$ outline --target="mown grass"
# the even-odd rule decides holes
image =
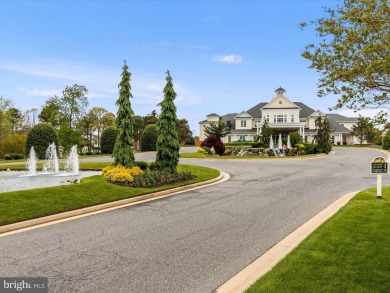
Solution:
[[[177,187],[204,181],[218,177],[220,173],[218,170],[205,167],[190,165],[179,165],[178,170],[181,172],[190,171],[196,176],[194,179],[174,184],[150,188],[134,188],[115,185],[108,182],[100,175],[93,176],[82,179],[80,184],[65,185],[61,186],[9,192],[0,193],[0,226],[13,223],[77,209],[127,198],[134,197],[158,191],[170,189]],[[103,164],[107,165],[111,163],[87,163],[96,165]]]
[[[344,207],[315,231],[285,258],[281,261],[268,273],[249,288],[245,293],[260,292],[390,292],[390,231],[389,227],[390,221],[390,187],[384,187],[383,192],[383,199],[376,199],[376,189],[369,189],[358,194]]]
[[[199,153],[195,152],[191,153],[180,153],[180,158],[202,159],[223,159],[221,160],[228,159],[283,159],[302,158],[318,156],[320,154],[313,154],[294,156],[286,156],[282,157],[274,156],[256,156],[252,155],[234,156],[235,155],[223,156],[215,155]]]
[[[79,164],[80,170],[100,170],[106,166],[113,164],[110,162],[82,162]],[[0,171],[9,169],[12,170],[27,170],[26,164],[24,161],[23,163],[3,164],[0,163]],[[60,163],[59,165],[60,169],[64,169],[65,165],[65,163]],[[43,165],[43,163],[38,163],[38,166],[37,164],[38,169],[42,169]]]

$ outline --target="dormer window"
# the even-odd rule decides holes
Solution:
[[[246,127],[246,120],[241,120],[241,127]]]

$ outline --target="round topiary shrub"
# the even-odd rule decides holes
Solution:
[[[112,154],[114,149],[115,143],[118,133],[118,129],[116,129],[116,128],[112,126],[107,128],[102,132],[101,139],[101,153],[104,154]]]
[[[53,127],[48,123],[43,122],[34,126],[29,132],[27,136],[26,143],[26,158],[29,155],[31,147],[34,147],[35,152],[39,159],[45,159],[46,151],[49,145],[54,142],[57,148],[58,153],[58,137],[57,133]]]
[[[141,152],[148,151],[156,151],[157,138],[158,134],[158,129],[156,125],[154,124],[150,124],[145,127],[141,137],[140,146]]]
[[[382,142],[382,148],[386,150],[389,150],[390,148],[390,130],[388,130],[384,136]]]

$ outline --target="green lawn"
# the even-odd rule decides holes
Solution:
[[[197,177],[191,180],[179,183],[151,188],[136,188],[124,187],[112,184],[108,182],[100,175],[93,176],[82,179],[80,184],[73,184],[54,187],[0,193],[0,226],[26,220],[54,214],[99,204],[137,196],[154,192],[191,184],[215,178],[219,176],[220,172],[214,169],[191,165],[179,165],[179,172],[190,171]],[[87,163],[90,164],[103,165],[105,166],[110,163]]]
[[[82,162],[79,164],[80,170],[100,170],[106,166],[113,164],[110,162]],[[8,169],[8,168],[12,170],[27,170],[26,163],[24,162],[22,163],[16,163],[8,164],[0,163],[0,171]],[[59,166],[60,166],[60,170],[65,168],[65,163],[60,163]],[[38,163],[37,167],[39,168],[37,169],[42,169],[43,165],[43,163]]]
[[[358,194],[344,207],[315,231],[287,256],[276,265],[273,269],[249,288],[245,293],[256,292],[390,292],[390,187],[384,187],[383,192],[383,199],[376,199],[376,189],[367,190]]]
[[[286,156],[282,157],[274,156],[256,156],[250,155],[236,156],[232,155],[226,156],[213,155],[209,154],[205,154],[197,152],[192,152],[194,153],[182,153],[180,154],[180,158],[185,158],[206,159],[256,159],[285,159],[298,158],[302,158],[318,156],[320,154],[313,154],[294,156]]]

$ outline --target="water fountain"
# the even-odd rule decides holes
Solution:
[[[269,149],[274,149],[274,144],[272,136],[270,138]]]
[[[79,160],[77,152],[77,145],[73,145],[71,149],[68,157],[66,161],[65,167],[65,171],[68,172],[69,172],[73,175],[78,175],[79,171]]]
[[[32,189],[37,188],[64,185],[69,185],[66,176],[77,179],[80,183],[81,178],[89,176],[101,174],[101,171],[79,171],[79,159],[77,153],[77,146],[73,146],[69,152],[69,156],[66,162],[64,172],[59,172],[59,161],[57,155],[55,143],[51,143],[46,152],[46,157],[47,161],[43,168],[44,172],[40,171],[37,171],[37,167],[38,159],[34,148],[32,147],[28,156],[27,165],[28,172],[18,171],[0,172],[0,193],[11,191]]]
[[[46,153],[45,158],[46,162],[44,165],[43,169],[44,171],[57,174],[59,171],[59,165],[57,153],[55,144],[53,141],[52,145],[51,143],[46,151]]]
[[[35,176],[37,173],[36,168],[37,170],[37,163],[38,159],[36,153],[34,149],[34,147],[31,147],[27,162],[27,169],[28,171],[27,175],[30,176]]]
[[[290,149],[291,149],[291,146],[290,137],[288,134],[287,143],[287,148]]]
[[[278,149],[281,150],[282,148],[282,137],[280,132],[278,140]]]

